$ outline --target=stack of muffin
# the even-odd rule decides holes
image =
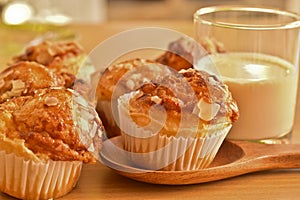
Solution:
[[[87,56],[75,42],[52,42],[46,41],[34,46],[28,47],[23,54],[12,59],[12,63],[0,73],[0,191],[21,199],[46,199],[57,198],[70,192],[75,185],[81,172],[82,163],[95,163],[101,148],[102,135],[105,127],[106,133],[106,138],[121,136],[124,150],[130,153],[128,159],[138,168],[154,170],[196,170],[206,167],[211,163],[234,121],[238,120],[239,112],[236,103],[226,85],[219,80],[216,76],[205,71],[200,71],[193,68],[193,60],[195,56],[195,44],[184,37],[170,44],[168,51],[155,60],[149,60],[138,58],[126,61],[107,67],[100,75],[96,88],[92,87],[90,76],[95,70],[87,60]],[[223,46],[215,41],[207,40],[202,51],[196,53],[203,55],[216,52],[224,52]],[[90,92],[96,92],[96,107],[88,100]]]
[[[93,106],[77,91],[73,90],[74,83],[78,81],[88,87],[88,81],[82,81],[76,75],[85,61],[86,55],[80,47],[74,42],[51,42],[47,41],[27,48],[25,53],[12,59],[11,64],[0,73],[0,175],[0,191],[21,199],[48,199],[57,198],[66,194],[73,189],[80,175],[83,163],[95,163],[101,147],[101,141],[103,126]],[[91,69],[89,64],[86,68]]]
[[[212,53],[220,53],[225,52],[223,45],[212,39],[204,39],[203,47],[197,48],[198,44],[187,38],[181,38],[169,44],[168,50],[154,61],[139,59],[128,60],[109,67],[101,74],[97,89],[97,104],[96,109],[102,119],[108,138],[121,135],[124,150],[128,152],[129,158],[136,167],[151,170],[195,170],[206,167],[211,163],[234,121],[238,119],[239,113],[237,105],[226,85],[219,80],[216,76],[205,71],[200,71],[193,68],[193,59]]]

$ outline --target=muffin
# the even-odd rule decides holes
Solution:
[[[167,51],[162,55],[155,60],[160,63],[171,67],[178,71],[182,70],[180,69],[185,69],[192,68],[194,63],[195,59],[199,59],[203,56],[204,56],[208,54],[218,53],[222,53],[226,52],[224,45],[213,38],[203,38],[200,42],[200,44],[199,44],[193,40],[188,38],[183,37],[170,43],[168,47],[168,51]]]
[[[13,97],[29,95],[33,95],[36,90],[45,88],[54,87],[63,87],[65,84],[64,78],[57,75],[42,65],[35,62],[19,62],[11,66],[10,66],[0,73],[0,103],[1,103]]]
[[[71,191],[76,184],[81,172],[82,163],[95,163],[101,147],[101,137],[103,130],[102,124],[93,107],[86,102],[85,99],[76,92],[70,89],[60,88],[37,89],[33,96],[22,96],[11,98],[0,105],[0,182],[0,191],[21,199],[49,199],[61,197]]]
[[[135,91],[122,95],[118,100],[118,108],[124,149],[130,153],[131,160],[137,167],[152,170],[173,170],[177,171],[188,170],[195,170],[206,167],[210,164],[231,127],[233,122],[238,119],[239,113],[237,105],[226,85],[221,82],[217,77],[204,71],[198,71],[194,69],[182,70],[175,74],[166,76],[160,83],[146,83]]]
[[[81,47],[77,43],[73,41],[69,42],[61,41],[44,41],[38,44],[30,46],[26,48],[24,53],[20,55],[16,56],[12,59],[12,63],[17,63],[21,61],[32,61],[40,64],[45,66],[54,72],[65,78],[65,87],[69,88],[73,86],[75,80],[79,79],[84,80],[86,84],[90,84],[91,75],[96,71],[94,67],[89,60],[87,55]]]
[[[115,136],[120,135],[120,131],[118,123],[118,115],[116,103],[117,103],[117,98],[123,94],[134,90],[139,87],[144,83],[149,82],[152,80],[159,80],[166,74],[170,73],[170,71],[167,67],[155,62],[148,60],[136,58],[136,59],[129,60],[110,66],[103,71],[100,75],[96,92],[97,100],[97,104],[96,109],[105,127],[108,138]]]

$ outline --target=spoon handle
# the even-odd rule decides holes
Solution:
[[[244,157],[235,163],[243,168],[252,171],[250,172],[272,169],[283,169],[300,168],[300,144],[264,144],[252,143],[249,142],[245,143],[239,143],[238,145],[243,149],[244,153]]]

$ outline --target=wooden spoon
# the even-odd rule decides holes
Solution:
[[[243,141],[233,141],[225,140],[212,164],[208,168],[191,171],[153,171],[136,168],[134,166],[126,157],[122,152],[123,152],[120,135],[104,142],[102,151],[100,154],[101,161],[107,166],[123,176],[136,180],[144,182],[156,184],[177,185],[181,185],[201,183],[219,180],[253,172],[272,169],[283,169],[300,168],[300,144],[262,144]]]

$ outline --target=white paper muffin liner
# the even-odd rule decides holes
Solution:
[[[39,199],[51,199],[60,197],[70,192],[75,186],[81,173],[82,165],[82,161],[52,161],[50,160],[46,163],[37,163],[33,161],[27,161],[23,158],[17,156],[13,153],[8,154],[4,151],[0,151],[0,190],[4,193],[20,199],[28,199],[32,200]]]
[[[178,171],[195,170],[207,167],[213,160],[221,145],[228,133],[232,125],[226,125],[221,129],[212,130],[215,132],[207,134],[205,137],[178,137],[156,134],[137,126],[135,122],[131,120],[128,110],[128,101],[132,93],[126,94],[120,97],[118,103],[118,108],[120,119],[120,127],[122,131],[122,139],[124,146],[124,150],[131,152],[129,155],[131,162],[135,164],[139,168],[151,170],[159,170]]]

